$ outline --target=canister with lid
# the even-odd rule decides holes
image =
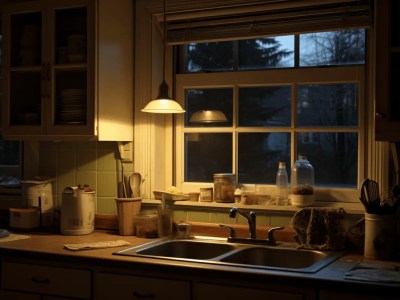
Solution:
[[[214,174],[214,201],[216,202],[231,203],[235,201],[235,194],[234,196],[236,185],[236,174],[230,173],[220,173],[218,174]]]
[[[307,159],[307,156],[304,154],[299,154],[298,158],[292,168],[291,175],[291,204],[295,206],[311,206],[314,202],[314,168]]]
[[[137,214],[134,218],[134,222],[136,229],[136,236],[138,237],[149,238],[157,238],[158,236],[158,215],[155,213],[145,213],[141,212],[143,213]]]

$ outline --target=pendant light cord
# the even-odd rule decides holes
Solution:
[[[166,51],[166,2],[167,1],[163,0],[163,83],[165,80],[165,69]]]

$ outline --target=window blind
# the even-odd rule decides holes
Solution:
[[[187,5],[189,1],[182,5],[174,4],[167,9],[167,35],[166,40],[168,44],[173,45],[194,42],[251,38],[320,31],[327,30],[363,28],[369,27],[372,22],[372,0],[300,0],[296,1],[290,0],[270,0],[268,1],[216,1],[212,3],[208,2],[196,5]],[[163,18],[162,13],[154,15],[161,26]]]

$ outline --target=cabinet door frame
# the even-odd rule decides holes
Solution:
[[[390,105],[391,99],[391,64],[390,56],[391,52],[391,42],[390,38],[392,29],[390,23],[391,0],[381,0],[375,2],[375,77],[375,136],[376,140],[385,141],[400,141],[400,120],[391,120],[391,109]]]
[[[96,4],[96,0],[60,0],[58,1],[40,0],[24,3],[17,3],[7,4],[3,12],[3,31],[4,41],[3,62],[9,62],[3,64],[3,90],[2,113],[2,130],[5,136],[9,137],[46,136],[52,137],[63,136],[83,136],[92,137],[97,135],[97,112],[95,86],[95,65],[96,59],[95,46],[96,41],[95,36],[96,20],[95,16]],[[55,12],[59,9],[69,9],[79,7],[87,7],[87,63],[71,66],[57,66],[54,64],[56,51],[55,46]],[[55,124],[55,107],[56,103],[55,94],[55,81],[56,71],[65,69],[70,70],[82,70],[86,72],[86,83],[87,93],[86,100],[87,104],[85,124]],[[41,66],[16,68],[11,66],[11,18],[13,15],[30,13],[35,12],[41,13],[41,35],[42,37]],[[11,125],[10,110],[11,83],[10,76],[12,71],[19,72],[35,72],[40,73],[41,81],[41,121],[40,125]]]
[[[46,112],[46,134],[52,136],[75,135],[92,136],[96,135],[95,128],[96,130],[95,120],[97,119],[95,107],[96,97],[94,90],[95,84],[94,76],[95,72],[95,29],[96,25],[95,14],[95,0],[58,0],[57,2],[53,1],[49,1],[47,8],[47,13],[48,17],[46,19],[49,23],[47,27],[48,31],[46,35],[48,44],[46,46],[49,51],[48,55],[50,70],[49,92],[50,96],[50,100]],[[86,39],[87,47],[87,60],[85,64],[80,64],[67,67],[55,64],[55,58],[57,50],[55,47],[55,38],[56,34],[55,29],[56,17],[55,17],[57,10],[78,8],[81,7],[86,7],[87,11],[86,19],[86,25],[87,35]],[[86,124],[55,124],[56,98],[56,72],[64,70],[75,71],[81,70],[86,71],[86,88],[87,92],[86,99]]]
[[[41,135],[45,133],[46,128],[43,120],[44,114],[44,101],[43,96],[45,92],[44,90],[46,87],[43,80],[43,65],[31,67],[11,67],[11,19],[13,15],[32,13],[42,13],[41,27],[41,35],[43,36],[45,28],[43,6],[46,1],[40,0],[39,1],[24,3],[13,3],[4,7],[2,16],[3,20],[3,84],[2,107],[2,129],[3,135],[26,135],[28,131],[32,135]],[[11,109],[10,105],[11,87],[11,79],[10,79],[12,72],[19,73],[24,72],[28,73],[32,72],[40,73],[41,81],[41,125],[11,125]],[[42,44],[42,51],[40,54],[42,63],[45,55],[45,48]],[[21,88],[24,88],[23,83],[21,83]]]

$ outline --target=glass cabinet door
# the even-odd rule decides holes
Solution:
[[[72,8],[55,9],[54,14],[54,31],[53,48],[54,52],[52,54],[54,70],[54,86],[53,93],[54,102],[52,114],[53,125],[87,125],[88,120],[87,115],[88,111],[87,104],[87,37],[88,33],[87,24],[87,7],[76,7]]]
[[[9,104],[9,125],[27,125],[34,126],[41,125],[42,121],[42,103],[45,95],[42,70],[42,31],[43,17],[42,12],[21,13],[12,14],[10,17],[10,30],[9,51],[10,55],[9,68],[10,72],[9,77],[9,99],[7,100]]]
[[[5,68],[4,81],[4,99],[5,103],[3,115],[5,115],[4,130],[7,135],[23,136],[28,135],[54,136],[73,135],[93,135],[94,121],[94,109],[93,87],[88,91],[89,76],[93,76],[93,72],[88,72],[88,67],[93,68],[93,54],[88,64],[88,36],[93,41],[94,21],[92,17],[94,9],[94,1],[78,0],[68,0],[50,1],[44,0],[26,3],[16,3],[8,6],[4,14],[5,33],[7,37],[4,41],[4,59],[8,62]],[[89,50],[93,52],[93,47],[89,46]]]

